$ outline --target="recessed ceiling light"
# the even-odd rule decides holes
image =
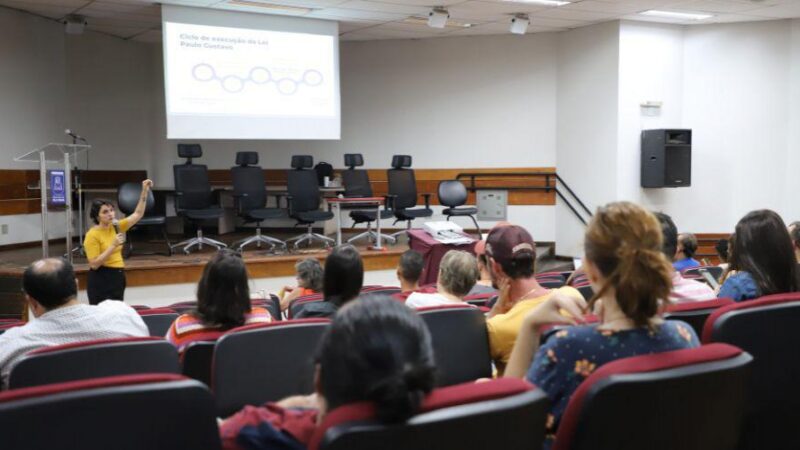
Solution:
[[[285,5],[281,5],[253,0],[227,0],[228,5],[238,6],[259,8],[267,10],[270,12],[283,12],[285,13],[302,15],[310,13],[314,8],[301,7]]]
[[[475,24],[449,19],[446,23],[445,28],[468,28],[473,26]],[[428,25],[428,18],[424,17],[413,16],[405,19],[401,22],[412,24],[419,25]]]
[[[538,4],[548,6],[562,6],[573,2],[569,1],[547,0],[504,0],[508,2]]]
[[[654,10],[650,10],[639,13],[639,14],[649,16],[668,18],[676,19],[693,20],[705,20],[714,16],[710,14],[692,13],[666,11]]]

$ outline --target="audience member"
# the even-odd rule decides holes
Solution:
[[[148,328],[135,310],[121,301],[103,301],[96,305],[81,304],[77,298],[77,282],[72,265],[59,257],[34,261],[23,273],[22,288],[27,305],[35,318],[23,326],[10,329],[0,336],[0,375],[3,387],[7,387],[8,376],[13,366],[27,352],[43,347],[100,339],[149,336]]]
[[[240,255],[230,249],[222,249],[206,265],[197,287],[197,310],[180,316],[171,325],[165,338],[175,346],[181,354],[190,343],[200,341],[213,341],[220,337],[227,330],[247,324],[271,322],[272,318],[265,308],[251,306],[250,294],[246,266]]]
[[[674,268],[679,271],[682,271],[686,269],[701,266],[700,262],[693,258],[697,250],[698,246],[697,238],[692,233],[681,233],[678,237],[678,244],[673,264]]]
[[[339,246],[333,249],[325,262],[323,288],[324,301],[308,303],[296,318],[324,317],[332,317],[338,309],[348,302],[357,298],[363,285],[364,268],[361,256],[356,248],[349,244]]]
[[[395,295],[395,297],[405,301],[410,294],[419,290],[419,282],[424,266],[424,261],[422,255],[417,251],[408,249],[401,255],[396,272],[396,275],[400,284],[401,292]]]
[[[790,224],[788,228],[792,242],[794,252],[796,261],[800,264],[800,221],[795,221]]]
[[[315,258],[305,258],[295,264],[297,286],[286,286],[279,292],[280,304],[282,311],[286,310],[291,302],[296,298],[322,292],[323,282],[323,268],[319,261]]]
[[[472,289],[480,275],[476,258],[471,254],[464,251],[450,250],[444,256],[440,262],[437,285],[437,292],[431,293],[414,292],[407,298],[406,305],[413,308],[463,303],[463,299]]]
[[[583,265],[595,293],[588,306],[601,302],[599,309],[600,325],[568,327],[557,332],[539,348],[540,335],[544,326],[555,323],[577,324],[587,307],[583,300],[560,294],[551,296],[539,307],[529,312],[524,320],[505,376],[523,377],[545,391],[552,402],[547,427],[551,437],[557,428],[570,397],[580,384],[600,366],[617,359],[698,346],[699,342],[691,326],[679,321],[664,321],[658,317],[662,300],[668,297],[674,270],[662,252],[662,235],[658,220],[648,211],[632,203],[620,202],[606,205],[597,211],[587,229],[584,244],[585,255]],[[561,314],[565,309],[571,317]]]
[[[681,273],[673,268],[672,275],[672,287],[669,298],[673,302],[686,302],[708,300],[714,299],[716,295],[713,289],[706,284],[695,280],[687,279],[681,276]],[[663,240],[662,251],[669,262],[675,257],[678,244],[678,237],[677,228],[669,215],[662,213],[655,213],[656,218],[659,220],[661,228]]]
[[[364,401],[373,402],[378,420],[385,423],[403,422],[417,411],[423,399],[434,387],[435,364],[430,335],[423,321],[409,309],[388,297],[353,302],[342,308],[323,337],[317,350],[315,360],[317,369],[315,382],[316,394],[306,397],[294,397],[260,407],[248,406],[219,424],[224,449],[261,448],[296,450],[307,447],[315,428],[327,413],[347,404]]]
[[[553,292],[559,292],[566,296],[582,299],[581,293],[571,287],[564,287],[554,290],[547,289],[539,285],[534,276],[536,255],[534,240],[526,230],[516,224],[494,228],[489,234],[486,241],[486,253],[489,257],[493,281],[499,290],[498,298],[488,315],[487,324],[491,355],[499,374],[503,373],[525,315],[548,299]]]
[[[717,265],[723,269],[723,270],[727,270],[728,266],[729,256],[729,239],[719,239],[715,245],[715,250],[720,260],[720,264]]]
[[[718,296],[733,298],[736,302],[772,294],[794,292],[798,290],[798,268],[793,249],[792,240],[780,216],[771,210],[756,210],[745,215],[736,225],[730,260],[730,274],[721,287]]]
[[[477,261],[480,276],[468,295],[491,293],[495,293],[496,289],[493,287],[489,265],[488,256],[486,255],[485,248],[486,240],[481,240],[476,243],[474,250]]]

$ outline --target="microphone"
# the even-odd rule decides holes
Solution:
[[[119,226],[119,222],[116,218],[112,221],[112,225],[115,231],[115,234],[120,234],[121,232]]]
[[[71,137],[76,140],[80,140],[81,141],[86,142],[86,139],[76,134],[70,129],[65,129],[64,132],[65,134],[70,136]]]

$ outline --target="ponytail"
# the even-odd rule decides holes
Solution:
[[[662,236],[660,224],[653,215],[635,204],[624,202],[610,204],[600,209],[587,230],[585,242],[586,257],[593,262],[607,280],[589,302],[592,304],[607,294],[610,289],[614,289],[617,303],[621,311],[638,326],[651,325],[651,319],[658,315],[659,309],[667,304],[672,287],[672,274],[674,270],[662,252]]]
[[[422,366],[406,367],[403,372],[394,374],[389,377],[377,382],[367,390],[367,398],[376,404],[376,416],[382,423],[395,423],[403,421],[415,414],[419,409],[426,394],[430,391],[430,386],[434,385],[433,372],[429,367]]]

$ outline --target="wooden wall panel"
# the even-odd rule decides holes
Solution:
[[[501,176],[493,177],[481,177],[476,180],[475,186],[479,188],[483,187],[514,188],[509,193],[509,205],[555,205],[555,191],[546,192],[542,190],[515,190],[526,187],[547,187],[546,176],[522,176],[516,177]],[[431,205],[438,205],[437,192],[439,181],[456,179],[459,174],[466,173],[494,174],[499,173],[525,173],[538,172],[555,174],[555,168],[514,168],[480,169],[414,169],[417,182],[418,194],[431,193]],[[385,169],[368,169],[368,173],[375,196],[384,196],[388,190],[387,174]],[[286,169],[264,169],[267,186],[286,186]],[[212,185],[221,186],[229,186],[232,182],[229,170],[209,170],[209,175]],[[470,192],[467,204],[475,204],[475,194]],[[469,187],[471,181],[467,178],[461,178],[462,182]],[[554,177],[550,182],[550,187],[555,185]],[[419,201],[421,205],[423,201],[421,196]],[[341,169],[337,169],[334,173],[338,173]]]
[[[36,214],[40,212],[40,192],[38,188],[39,170],[0,170],[0,215]],[[147,175],[145,170],[135,171],[89,170],[91,171],[82,171],[83,187],[87,189],[96,188],[113,188],[124,182],[132,181],[139,182],[145,179]],[[52,210],[63,210],[63,207],[56,207]]]

